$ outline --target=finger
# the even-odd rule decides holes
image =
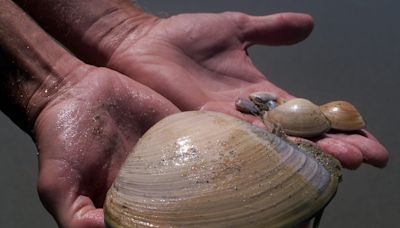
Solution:
[[[66,171],[63,169],[68,169],[68,163],[60,161],[51,160],[42,162],[40,172],[38,183],[38,190],[40,198],[46,208],[54,217],[60,227],[75,227],[79,228],[90,227],[104,227],[104,221],[103,210],[95,207],[93,202],[89,197],[81,195],[78,191],[81,191],[79,185],[79,175],[72,175],[65,176]],[[76,173],[71,170],[68,170],[72,173]]]
[[[296,43],[301,41],[308,37],[313,28],[313,18],[307,14],[295,13],[282,13],[265,16],[253,16],[237,13],[232,13],[234,19],[239,28],[242,35],[242,41],[248,44],[247,47],[254,44],[275,45],[287,45]]]
[[[343,141],[356,147],[360,150],[363,156],[364,162],[372,165],[378,167],[385,167],[388,161],[388,153],[384,146],[379,143],[370,133],[364,130],[366,137],[362,135],[355,134],[351,135],[341,134],[333,134],[328,136],[337,139]]]
[[[318,141],[317,144],[324,151],[329,154],[330,154],[340,161],[343,167],[350,169],[355,169],[359,167],[362,163],[363,161],[363,155],[359,148],[353,145],[341,140],[339,140],[332,138],[325,138]]]
[[[103,209],[99,208],[96,208],[93,204],[92,200],[88,197],[84,196],[80,196],[78,197],[77,197],[73,204],[71,209],[74,213],[72,221],[72,226],[70,227],[104,227],[104,216]]]

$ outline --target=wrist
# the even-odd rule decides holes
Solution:
[[[13,120],[16,124],[29,133],[37,117],[43,108],[64,88],[71,82],[71,71],[82,64],[79,60],[73,57],[57,44],[32,21],[10,0],[0,0],[0,4],[3,10],[0,17],[0,109]]]
[[[123,41],[127,39],[132,43],[144,36],[157,22],[159,18],[153,15],[147,13],[139,9],[130,6],[128,7],[120,7],[107,14],[103,15],[94,22],[82,35],[81,39],[82,43],[81,47],[87,48],[87,50],[81,49],[78,52],[81,57],[96,65],[105,65],[108,61],[114,52]]]
[[[46,75],[37,75],[32,68],[28,68],[23,66],[20,59],[11,58],[8,54],[0,53],[0,73],[1,77],[0,82],[0,110],[12,120],[17,125],[29,134],[32,130],[38,116],[52,100],[54,100],[78,80],[74,73],[63,72],[60,67],[76,65],[76,66],[83,65],[75,60],[64,57],[60,57],[57,64],[53,65],[53,71]]]

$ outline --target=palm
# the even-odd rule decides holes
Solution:
[[[228,14],[191,14],[181,15],[160,21],[143,38],[133,41],[127,38],[114,53],[108,64],[111,67],[152,88],[172,101],[180,108],[184,110],[197,109],[207,104],[218,102],[231,102],[241,95],[246,95],[251,91],[267,88],[282,95],[287,96],[285,92],[268,82],[265,78],[252,64],[250,59],[247,55],[245,48],[250,43],[240,40],[245,37],[240,37],[241,28],[232,22],[232,17],[238,17],[239,15],[227,13]]]
[[[68,227],[85,227],[93,225],[94,220],[102,227],[102,211],[94,208],[101,208],[106,192],[130,149],[147,129],[163,117],[177,110],[172,104],[147,88],[138,84],[127,78],[107,69],[95,68],[61,95],[51,102],[40,115],[36,123],[36,138],[40,155],[40,166],[39,191],[45,204],[55,208],[47,208],[53,213],[60,214],[56,217],[64,218],[73,224],[63,224],[63,219],[59,219],[61,224]],[[95,215],[100,219],[92,219]],[[67,205],[59,205],[63,202]]]

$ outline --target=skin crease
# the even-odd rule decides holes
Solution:
[[[262,90],[272,91],[285,98],[292,98],[289,94],[266,80],[264,75],[255,68],[246,52],[247,48],[254,44],[271,45],[287,45],[296,43],[306,38],[312,30],[314,20],[308,15],[293,13],[287,13],[258,17],[251,16],[235,12],[227,12],[219,14],[183,14],[163,19],[148,15],[140,18],[139,26],[134,29],[117,27],[106,36],[95,37],[103,32],[98,19],[80,36],[81,41],[73,40],[73,45],[66,39],[61,39],[66,47],[75,46],[70,50],[86,62],[93,63],[103,67],[89,66],[82,62],[69,71],[68,79],[72,82],[53,97],[41,111],[35,122],[33,135],[39,150],[40,173],[38,186],[41,199],[46,207],[62,227],[103,227],[102,203],[106,192],[116,174],[128,151],[148,128],[162,118],[180,110],[210,110],[224,112],[261,126],[260,121],[252,116],[241,114],[234,109],[234,100],[239,96],[246,96],[252,92]],[[383,168],[387,161],[387,151],[371,134],[364,130],[362,134],[330,133],[313,140],[327,152],[339,159],[344,167],[355,169],[364,162]],[[88,50],[88,46],[101,55],[92,56],[86,55],[79,50]],[[98,176],[107,177],[94,182]],[[127,22],[135,21],[135,18],[127,18]],[[48,32],[53,33],[49,27]]]

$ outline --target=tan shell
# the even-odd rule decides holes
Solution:
[[[169,116],[152,127],[139,141],[127,159],[114,183],[108,193],[104,208],[106,225],[112,227],[288,227],[295,225],[311,217],[328,203],[336,191],[339,176],[329,168],[318,162],[314,158],[297,147],[289,144],[264,130],[222,113],[206,112],[186,112]]]
[[[365,123],[361,115],[358,111],[353,105],[348,102],[344,101],[335,101],[327,103],[319,107],[321,110],[331,123],[331,128],[339,130],[346,131],[359,130],[365,127]]]
[[[306,137],[310,137],[322,134],[330,129],[330,123],[324,115],[320,110],[319,107],[308,100],[300,98],[296,98],[286,102],[274,109],[264,114],[263,118],[266,125],[272,123],[282,128],[285,133],[289,135],[295,136]]]

